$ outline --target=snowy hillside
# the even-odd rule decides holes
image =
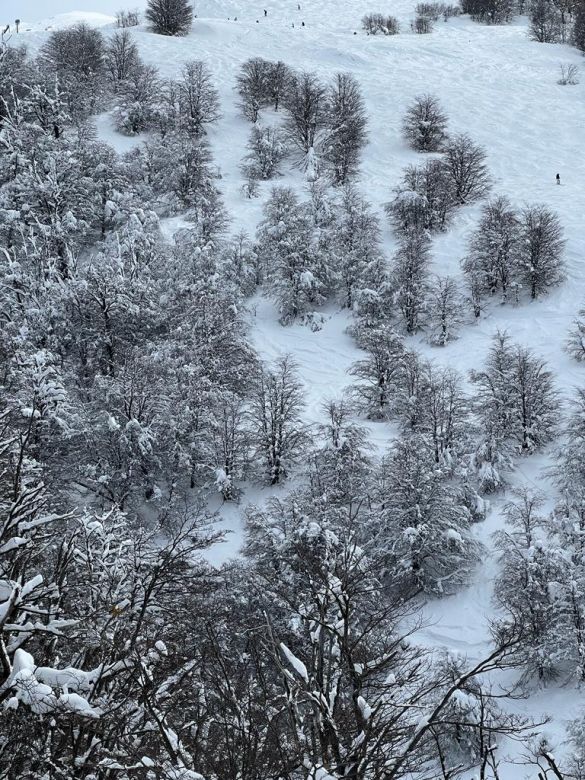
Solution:
[[[368,136],[355,184],[381,222],[381,248],[388,268],[401,242],[384,210],[408,165],[422,164],[430,157],[410,149],[402,133],[403,118],[414,98],[428,92],[437,98],[448,119],[448,134],[464,133],[485,149],[492,188],[489,196],[505,195],[519,211],[528,204],[544,204],[558,215],[564,232],[565,280],[533,301],[522,290],[519,303],[500,304],[498,294],[487,300],[478,319],[466,308],[457,338],[440,347],[430,345],[425,329],[404,337],[404,345],[446,369],[460,371],[465,391],[474,392],[469,372],[484,368],[495,333],[507,331],[514,343],[531,349],[549,367],[559,397],[554,402],[561,411],[557,435],[531,454],[515,455],[507,489],[485,497],[489,505],[486,519],[471,525],[471,536],[484,544],[469,584],[441,597],[430,592],[417,604],[426,624],[416,632],[417,640],[436,651],[444,648],[478,663],[492,648],[489,621],[501,614],[494,605],[494,583],[499,574],[493,533],[505,527],[502,509],[518,487],[545,492],[544,514],[550,514],[560,497],[550,474],[564,441],[562,432],[578,389],[585,387],[585,363],[579,363],[565,350],[566,339],[585,300],[585,62],[579,50],[566,44],[530,41],[526,16],[518,16],[509,24],[491,26],[475,23],[466,15],[436,22],[430,35],[418,35],[411,31],[415,0],[395,0],[390,10],[402,27],[398,36],[367,36],[360,27],[363,14],[380,9],[368,0],[301,0],[300,10],[296,0],[199,0],[191,32],[183,37],[157,36],[142,25],[129,29],[144,63],[158,69],[161,79],[178,79],[185,62],[203,60],[219,93],[221,117],[206,128],[221,197],[230,221],[226,232],[232,237],[244,230],[253,241],[273,186],[290,186],[306,201],[309,183],[305,172],[288,157],[280,164],[280,176],[258,183],[258,196],[249,198],[242,189],[246,179],[242,169],[251,127],[240,111],[236,83],[243,62],[255,57],[283,62],[295,71],[312,72],[327,85],[340,72],[354,75],[364,97]],[[295,360],[304,396],[302,419],[319,439],[319,425],[327,424],[326,402],[339,397],[357,381],[349,369],[366,355],[351,335],[352,313],[333,295],[317,310],[323,319],[315,330],[300,320],[281,326],[276,302],[260,288],[243,300],[248,338],[257,355],[269,364],[288,354]],[[249,474],[242,482],[239,501],[226,501],[206,483],[206,507],[217,512],[227,536],[205,550],[206,559],[216,568],[239,561],[249,504],[262,507],[271,497],[283,498],[303,484],[308,448],[287,483],[269,486]],[[560,679],[533,683],[528,697],[504,706],[538,719],[543,712],[552,717],[544,730],[559,755],[567,755],[566,723],[579,718],[585,705],[581,683]],[[480,220],[486,197],[457,208],[447,230],[432,234],[430,275],[451,276],[466,287],[461,265]],[[8,43],[25,45],[31,57],[42,50],[52,32],[84,22],[99,29],[108,40],[116,33],[115,17],[103,13],[97,0],[95,13],[77,11],[25,23]],[[115,108],[106,104],[92,120],[98,137],[122,155],[135,151],[153,134],[124,135],[115,128]],[[364,426],[370,458],[381,459],[400,432],[396,420],[372,420],[352,409],[352,423]],[[160,209],[160,226],[168,252],[185,238],[179,231],[190,226],[189,214]],[[290,664],[290,690],[309,679],[306,665],[281,643],[282,665]],[[501,765],[500,780],[538,777],[534,765]],[[582,73],[579,84],[559,85],[560,65],[576,64]],[[259,120],[264,126],[280,127],[284,112],[262,107]],[[524,747],[504,739],[502,755],[523,756]],[[197,765],[191,774],[172,774],[168,765],[161,777],[177,780],[199,777]],[[174,366],[175,353],[159,349],[153,359]],[[339,777],[308,768],[306,777],[322,780]],[[79,506],[90,503],[89,488],[81,480]],[[508,682],[518,678],[514,670],[498,673]],[[79,250],[80,267],[91,251]],[[121,605],[126,596],[123,588],[115,594]],[[82,653],[70,665],[83,667]],[[119,424],[110,416],[110,433]],[[476,766],[465,776],[480,776]],[[167,293],[161,285],[159,303]],[[219,610],[239,610],[232,604]]]

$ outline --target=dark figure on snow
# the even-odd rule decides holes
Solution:
[[[559,185],[561,184],[560,175],[558,172],[556,175],[556,184]]]
[[[268,10],[264,9],[264,17],[267,17],[267,11]]]
[[[298,10],[301,10],[301,6],[302,5],[298,4]]]
[[[303,28],[305,25],[304,21],[303,20],[301,24]]]

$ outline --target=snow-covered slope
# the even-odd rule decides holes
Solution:
[[[452,132],[465,132],[486,148],[496,194],[506,195],[516,204],[544,202],[560,215],[566,234],[567,282],[542,300],[520,306],[495,306],[476,324],[467,324],[458,340],[441,349],[430,348],[422,338],[413,340],[416,347],[437,361],[465,372],[481,365],[495,330],[508,330],[515,340],[532,348],[551,365],[564,400],[585,381],[585,368],[571,361],[562,345],[575,314],[585,300],[585,154],[585,63],[577,51],[567,46],[534,43],[528,39],[525,19],[504,27],[483,27],[463,18],[438,23],[430,36],[410,33],[414,0],[397,0],[392,6],[404,32],[391,38],[365,36],[359,28],[362,14],[379,9],[368,0],[301,0],[301,11],[296,0],[201,0],[190,36],[171,40],[140,29],[132,30],[143,58],[169,77],[176,76],[185,60],[202,58],[209,66],[220,91],[223,117],[210,131],[210,139],[222,177],[220,185],[236,231],[243,228],[253,235],[269,185],[261,185],[261,197],[249,201],[241,194],[241,164],[250,127],[237,112],[234,80],[242,61],[253,56],[282,60],[292,67],[315,72],[326,80],[339,71],[351,71],[361,84],[368,111],[370,140],[364,155],[360,185],[369,201],[381,212],[404,166],[421,158],[406,147],[399,128],[406,108],[414,96],[427,91],[437,96],[448,115]],[[254,342],[261,355],[269,359],[286,352],[294,353],[306,388],[308,420],[319,420],[321,401],[339,394],[348,381],[347,370],[359,352],[344,331],[348,314],[328,309],[324,327],[317,334],[302,326],[280,327],[271,305],[262,299],[251,313]],[[495,563],[488,556],[478,573],[475,583],[459,595],[430,604],[428,610],[434,624],[426,633],[426,640],[475,654],[485,649]],[[478,221],[479,204],[460,209],[450,230],[432,242],[435,271],[458,275],[468,236]],[[523,705],[534,712],[550,710],[558,725],[578,712],[580,693],[549,690]],[[43,43],[48,28],[84,18],[92,24],[107,25],[112,19],[101,14],[74,14],[37,24],[18,38],[33,48]],[[550,452],[519,461],[513,481],[552,489],[543,476],[550,462]],[[559,63],[574,63],[582,67],[582,82],[575,86],[558,86]],[[216,555],[216,561],[237,552],[238,513],[232,506],[225,522],[237,533]],[[382,423],[369,426],[373,445],[383,451],[393,431]],[[499,526],[499,500],[478,532],[489,547],[491,532]],[[105,115],[98,124],[103,137],[124,151],[129,139],[116,138]],[[301,173],[290,170],[280,182],[304,187]],[[388,257],[394,249],[394,238],[387,226],[383,236]],[[554,184],[557,171],[563,186]]]

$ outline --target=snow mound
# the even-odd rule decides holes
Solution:
[[[72,11],[71,12],[60,14],[30,23],[23,22],[20,28],[24,31],[38,31],[64,29],[83,23],[93,27],[104,27],[115,24],[116,20],[114,16],[98,12]]]

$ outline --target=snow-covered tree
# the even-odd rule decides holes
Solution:
[[[298,460],[303,446],[307,440],[307,433],[301,419],[301,412],[304,404],[302,386],[296,374],[296,365],[290,356],[286,356],[276,361],[274,366],[260,367],[254,379],[249,416],[251,440],[259,460],[263,463],[265,475],[271,485],[279,484]]]
[[[307,156],[315,151],[323,130],[326,128],[328,119],[326,89],[313,73],[302,73],[291,77],[287,90],[284,103],[287,115],[285,126],[289,141],[299,154],[303,163],[307,164]]]
[[[531,39],[539,42],[550,43],[560,42],[561,38],[561,19],[559,11],[550,0],[534,0],[530,5],[530,35]]]
[[[237,89],[240,96],[240,108],[245,118],[254,123],[258,120],[260,109],[266,104],[269,91],[270,63],[264,59],[256,57],[248,60],[242,65],[241,70],[237,78]]]
[[[106,71],[105,64],[105,43],[101,32],[85,23],[81,22],[68,28],[54,31],[41,51],[40,58],[42,65],[58,77],[64,93],[67,97],[68,107],[71,114],[82,119],[95,112],[100,106],[103,100]]]
[[[380,498],[383,503],[384,542],[388,559],[388,569],[396,572],[402,578],[404,590],[408,593],[416,592],[439,593],[452,592],[469,580],[481,550],[469,531],[470,518],[460,493],[445,481],[444,475],[435,460],[432,449],[422,436],[414,435],[396,442],[384,464]]]
[[[561,612],[557,608],[554,592],[554,583],[562,580],[564,564],[560,553],[547,545],[544,519],[540,513],[543,505],[543,497],[522,490],[515,501],[507,504],[503,512],[509,529],[496,533],[496,546],[500,553],[501,573],[496,583],[495,596],[498,603],[510,613],[512,624],[518,628],[521,634],[521,642],[517,650],[526,678],[535,675],[542,680],[555,675],[555,660],[551,655],[551,641],[560,627]]]
[[[491,431],[497,441],[508,440],[515,443],[521,453],[530,452],[552,440],[558,421],[558,395],[555,389],[552,374],[543,361],[537,357],[527,348],[511,343],[508,335],[499,333],[495,336],[484,370],[472,372],[471,378],[476,387],[476,402],[478,414],[486,429]]]
[[[267,82],[267,94],[275,111],[278,111],[282,101],[285,99],[290,82],[293,76],[292,71],[283,61],[269,62]]]
[[[386,210],[396,230],[402,233],[414,231],[442,231],[447,227],[457,205],[451,181],[441,161],[436,159],[426,160],[422,166],[410,166],[405,170],[402,183],[395,191],[395,199],[386,205]]]
[[[312,311],[324,302],[329,280],[327,268],[322,266],[320,254],[317,250],[314,233],[306,206],[298,201],[295,193],[290,188],[274,188],[264,210],[265,218],[259,227],[257,236],[258,252],[265,259],[270,293],[277,303],[282,324],[287,324]]]
[[[135,135],[155,126],[160,113],[160,93],[161,87],[156,69],[142,64],[138,64],[130,70],[125,79],[119,84],[117,92],[117,104],[114,115],[116,126],[118,130],[129,135]]]
[[[353,388],[353,394],[360,410],[372,419],[387,419],[394,414],[393,402],[403,367],[402,363],[405,353],[403,341],[391,328],[366,329],[359,345],[366,351],[367,356],[352,365],[349,372],[360,380]]]
[[[429,286],[427,309],[427,316],[430,342],[435,345],[443,346],[458,337],[458,331],[465,319],[464,314],[463,297],[460,291],[456,280],[451,277],[437,277]]]
[[[343,190],[334,228],[334,252],[338,264],[337,271],[340,290],[339,294],[344,306],[350,309],[354,308],[356,295],[361,290],[380,291],[385,282],[384,260],[381,250],[381,240],[379,219],[372,211],[370,206],[353,186],[348,185]]]
[[[578,3],[575,8],[574,19],[571,38],[573,43],[580,51],[585,52],[585,9],[584,4]]]
[[[581,309],[574,321],[571,329],[568,334],[566,342],[566,348],[570,355],[577,361],[582,362],[585,358],[585,309]]]
[[[413,232],[404,236],[399,249],[394,258],[393,271],[396,304],[400,312],[407,333],[412,334],[423,326],[426,313],[429,285],[430,241],[427,235],[421,232]]]
[[[462,134],[451,137],[446,145],[443,163],[446,172],[451,181],[455,198],[459,203],[463,204],[477,200],[484,196],[490,188],[490,178],[485,162],[486,154],[482,147],[475,144],[469,136]]]
[[[145,16],[150,25],[153,32],[163,35],[178,36],[187,35],[191,29],[193,14],[192,6],[188,0],[148,0],[148,4]]]
[[[494,295],[499,291],[504,302],[508,298],[511,285],[516,277],[518,258],[521,247],[520,221],[516,212],[506,197],[497,197],[485,205],[482,210],[482,216],[477,230],[471,238],[468,253],[463,265],[464,271],[471,283],[479,281],[484,294]]]
[[[565,244],[563,237],[563,229],[557,216],[544,205],[527,206],[522,212],[521,219],[521,231],[518,255],[518,263],[520,275],[530,293],[531,298],[535,299],[562,281],[564,277],[563,251]]]
[[[252,129],[248,145],[248,153],[245,159],[247,163],[244,169],[255,178],[266,180],[278,174],[278,167],[282,160],[286,157],[288,150],[281,132],[270,127],[260,127],[255,125]]]
[[[176,104],[178,126],[190,135],[199,136],[205,132],[205,126],[218,120],[220,116],[218,93],[212,82],[211,75],[205,63],[201,61],[193,60],[184,65],[181,72],[181,77],[177,83],[177,106]]]
[[[366,126],[367,122],[364,103],[359,86],[353,77],[346,73],[338,73],[327,93],[327,137],[324,143],[323,158],[331,172],[333,183],[337,185],[345,185],[357,172],[359,165],[359,155],[366,141]]]
[[[427,94],[416,98],[406,113],[403,123],[403,135],[415,151],[426,152],[434,152],[441,151],[446,140],[447,117],[443,112],[437,98],[431,95]]]
[[[463,13],[469,14],[474,21],[481,22],[487,24],[495,24],[497,25],[511,22],[516,12],[516,5],[510,0],[463,0],[462,5],[462,9]]]
[[[319,427],[321,444],[311,455],[309,469],[310,490],[313,497],[322,500],[327,506],[338,504],[349,506],[358,506],[365,496],[371,476],[371,467],[365,431],[351,421],[351,405],[343,398],[339,400],[326,402],[323,407],[327,422]]]
[[[119,83],[126,81],[141,64],[137,46],[131,34],[126,28],[115,33],[108,42],[105,51],[105,67],[112,82],[116,90],[119,86]]]

